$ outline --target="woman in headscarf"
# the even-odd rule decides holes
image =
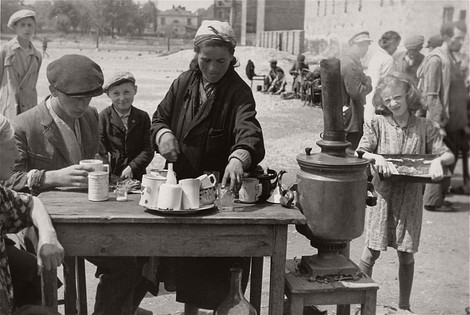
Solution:
[[[233,30],[227,22],[205,20],[197,31],[194,41],[194,50],[196,54],[189,70],[180,75],[173,83],[154,114],[152,122],[152,141],[155,148],[168,162],[172,162],[178,179],[195,178],[201,175],[206,171],[217,172],[222,175],[221,185],[229,187],[233,191],[238,191],[245,173],[253,169],[264,157],[265,152],[262,131],[256,116],[255,101],[250,88],[233,69],[237,61],[234,55],[236,43]],[[230,268],[236,265],[243,268],[244,287],[246,286],[250,263],[249,258],[227,257],[221,258],[209,257],[207,258],[182,258],[178,260],[176,275],[177,301],[185,303],[185,314],[197,314],[198,308],[215,309],[221,304],[229,292],[230,276]]]
[[[382,36],[378,42],[379,46],[378,50],[372,56],[369,62],[367,73],[370,78],[373,89],[366,97],[366,104],[364,110],[364,120],[369,121],[375,114],[375,107],[373,106],[372,99],[374,94],[375,88],[380,80],[395,70],[395,62],[393,55],[396,51],[400,43],[401,39],[400,35],[394,31],[387,31]]]

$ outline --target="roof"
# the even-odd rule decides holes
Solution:
[[[185,7],[177,6],[178,7],[174,7],[171,9],[159,12],[158,15],[161,16],[165,15],[166,16],[180,16],[197,17],[197,14],[193,14],[192,12],[186,10]]]

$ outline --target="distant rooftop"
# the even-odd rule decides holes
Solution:
[[[158,14],[161,15],[182,16],[195,16],[198,14],[194,14],[191,12],[186,10],[186,8],[181,6],[180,5],[176,6],[173,5],[173,8],[168,10],[162,11]]]

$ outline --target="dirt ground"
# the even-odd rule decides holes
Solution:
[[[414,285],[411,303],[413,311],[418,314],[465,314],[465,307],[469,306],[469,196],[454,195],[447,199],[455,203],[457,211],[452,213],[437,213],[424,211],[421,246],[416,258]],[[77,53],[86,55],[96,61],[103,69],[105,77],[118,70],[131,71],[136,77],[138,89],[134,104],[152,115],[173,80],[188,66],[193,54],[189,49],[171,55],[159,57],[155,54],[131,50],[121,51],[108,50],[104,51],[96,51],[92,49],[63,47],[52,42],[49,47],[50,58],[44,59],[38,85],[38,93],[41,99],[49,93],[45,74],[45,70],[49,62],[65,54]],[[278,171],[284,169],[288,171],[288,175],[293,181],[298,168],[295,157],[307,147],[313,147],[313,151],[320,151],[316,144],[323,127],[321,109],[304,106],[300,100],[282,100],[277,96],[266,95],[259,92],[253,92],[257,103],[258,117],[264,131],[267,155],[261,166],[273,168]],[[398,264],[396,254],[392,249],[382,254],[376,265],[373,278],[380,286],[378,293],[378,314],[393,314],[389,307],[396,307],[398,298]],[[250,47],[238,47],[235,54],[239,58],[241,66],[237,69],[241,76],[246,79],[244,71],[247,60],[251,59],[255,63],[257,73],[267,73],[270,59],[275,58],[279,60],[278,65],[287,72],[296,56],[270,49]],[[156,314],[178,314],[183,310],[183,306],[175,301],[175,294],[163,292],[157,297],[148,295],[140,306]],[[313,254],[317,251],[309,245],[309,241],[290,227],[288,237],[287,259]],[[97,281],[94,277],[94,266],[87,264],[88,302],[89,314],[93,308],[96,285]],[[262,314],[267,314],[269,273],[269,260],[265,259],[263,282]],[[364,241],[363,236],[351,242],[351,259],[358,264]],[[92,100],[92,105],[100,110],[109,104],[108,98],[104,95]],[[162,160],[157,157],[154,161],[154,166],[162,167]],[[320,307],[329,310],[329,314],[336,313],[332,307]],[[461,175],[455,174],[455,181],[460,181]],[[456,170],[461,174],[461,165]]]

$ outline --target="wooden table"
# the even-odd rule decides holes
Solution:
[[[50,214],[59,239],[65,250],[66,256],[188,256],[230,256],[253,257],[250,301],[260,314],[263,256],[271,256],[269,303],[269,314],[282,314],[284,297],[284,280],[288,224],[306,224],[306,219],[298,210],[284,208],[279,205],[266,204],[252,205],[237,209],[233,212],[220,212],[215,209],[184,216],[162,215],[139,206],[140,195],[130,195],[130,200],[125,202],[117,202],[114,196],[110,195],[110,200],[102,202],[89,202],[86,193],[69,191],[61,192],[54,191],[44,193],[39,196]],[[43,304],[57,308],[57,294],[56,269],[43,276]]]

